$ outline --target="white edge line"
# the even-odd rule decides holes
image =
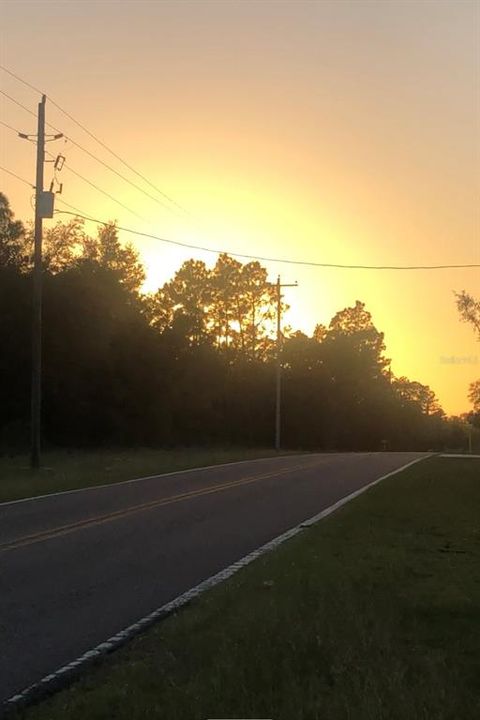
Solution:
[[[207,466],[194,467],[130,479],[117,482],[104,483],[100,485],[94,485],[82,488],[75,488],[70,490],[47,493],[40,495],[2,502],[0,502],[0,511],[3,507],[33,501],[44,500],[49,498],[91,491],[106,488],[110,488],[152,479],[170,477],[182,474],[186,474],[247,463],[258,462],[280,458],[317,457],[318,455],[327,457],[332,455],[345,454],[340,452],[310,453],[312,452],[298,453],[293,452],[279,455],[275,454],[262,457],[209,465]],[[346,453],[352,455],[357,454],[362,455],[383,454],[383,451],[361,452],[356,452]],[[400,454],[405,451],[397,451]]]
[[[211,576],[121,631],[69,663],[6,700],[0,708],[0,715],[31,703],[65,688],[90,665],[123,645],[160,620],[165,618],[183,607],[206,591],[231,577],[237,572],[257,559],[326,517],[380,482],[434,455],[430,453],[418,458],[384,475],[346,496],[317,514],[278,536],[217,573]]]
[[[190,473],[242,464],[244,463],[270,460],[278,458],[300,457],[316,455],[320,453],[287,453],[289,454],[274,455],[216,464],[206,466],[192,467],[181,470],[167,472],[120,481],[118,482],[104,483],[100,485],[94,485],[82,488],[75,488],[70,490],[48,493],[41,495],[2,502],[0,502],[0,509],[6,506],[45,499],[60,496],[96,490],[104,488],[115,487],[138,482],[145,480],[175,476],[181,474]]]
[[[459,458],[476,459],[480,458],[480,454],[472,454],[450,453],[445,453],[440,455],[440,457],[449,458]]]

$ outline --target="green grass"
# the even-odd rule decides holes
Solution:
[[[66,451],[46,452],[42,458],[42,469],[34,472],[29,467],[29,460],[27,456],[0,457],[0,502],[73,489],[118,482],[138,477],[185,469],[234,461],[266,457],[276,454],[270,449],[218,449],[186,448],[170,450],[141,449],[133,450]]]
[[[104,661],[69,689],[20,715],[28,720],[95,720],[111,718],[118,720],[204,720],[208,718],[273,718],[279,720],[472,720],[480,715],[480,460],[431,458],[378,485],[325,520],[259,560]]]

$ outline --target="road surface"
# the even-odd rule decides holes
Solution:
[[[0,504],[0,702],[52,672],[244,555],[371,481],[421,456],[417,453],[296,455],[244,462],[16,502]]]

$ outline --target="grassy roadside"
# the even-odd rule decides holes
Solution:
[[[202,720],[206,718],[274,718],[280,720],[470,720],[480,716],[479,682],[480,670],[480,460],[431,458],[382,483],[336,513],[258,561],[109,658],[70,689],[18,716],[27,720],[80,720],[121,719]]]
[[[42,459],[43,468],[37,472],[30,471],[28,457],[19,455],[12,457],[0,457],[0,502],[49,493],[117,482],[138,477],[228,462],[272,456],[274,452],[270,449],[242,449],[236,448],[226,449],[181,448],[172,450],[138,449],[112,451],[108,450],[90,451],[66,451],[46,452]]]

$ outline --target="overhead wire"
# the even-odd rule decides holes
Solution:
[[[312,261],[254,255],[187,243],[162,237],[123,226],[115,225],[119,230],[130,234],[189,249],[217,254],[227,254],[232,257],[236,257],[264,262],[270,262],[300,266],[323,268],[370,270],[383,270],[402,271],[456,269],[465,269],[480,268],[480,264],[475,263],[465,264],[419,265],[396,266],[382,265],[363,265],[332,263],[327,263]],[[75,211],[56,210],[54,214],[63,214],[81,218],[108,227],[112,221],[104,221],[87,214],[61,198],[57,198],[57,201]],[[0,170],[4,171],[30,187],[35,188],[30,182],[0,165]]]
[[[15,104],[34,117],[37,118],[37,114],[19,101],[4,91],[0,89],[0,93],[3,95],[9,100]],[[46,121],[45,125],[53,130],[58,133],[62,132],[57,127],[50,123]]]
[[[12,131],[18,135],[19,135],[19,131],[15,128],[2,120],[0,120],[0,125],[1,125]]]
[[[57,197],[55,201],[55,202],[59,202],[72,210],[76,211],[75,215],[83,219],[93,220],[94,219],[87,215],[81,210],[77,207],[69,203],[62,198],[58,197]],[[55,211],[57,213],[62,211]]]
[[[133,173],[140,178],[160,195],[186,215],[191,216],[190,212],[148,179],[147,177],[138,171],[92,132],[82,123],[67,111],[48,95],[49,102],[79,127],[88,135]],[[0,64],[0,69],[2,70],[21,83],[35,92],[42,95],[46,93],[25,80],[21,77],[4,66]],[[147,192],[142,189],[141,192]]]
[[[171,209],[168,205],[146,191],[107,163],[102,160],[81,145],[69,135],[65,135],[65,139],[69,141],[73,145],[89,156],[97,162],[119,177],[131,186],[158,204],[166,209]]]
[[[36,114],[31,110],[23,104],[4,91],[0,89],[0,93],[9,100],[18,106],[31,115],[35,117],[36,117]]]
[[[351,269],[362,270],[389,270],[396,271],[460,269],[480,268],[480,264],[455,264],[433,265],[410,265],[406,266],[378,265],[359,265],[351,264],[329,263],[273,257],[261,256],[235,252],[187,243],[162,237],[117,225],[118,230],[139,236],[156,240],[160,242],[195,250],[217,254],[226,254],[232,257],[236,257],[264,262],[271,262],[291,265],[324,268]],[[110,225],[110,222],[84,215],[77,215],[77,216],[104,226]],[[66,211],[55,211],[58,213],[70,215],[77,214]]]
[[[113,156],[129,170],[141,179],[180,211],[190,217],[190,214],[188,210],[178,203],[170,196],[161,190],[149,180],[146,176],[139,172],[101,140],[84,125],[74,118],[71,114],[66,111],[57,103],[49,97],[50,102],[66,116]],[[142,190],[146,195],[146,191]],[[131,183],[131,181],[126,181]]]
[[[8,69],[2,65],[0,65],[0,68],[5,72],[20,82],[34,91],[38,93],[43,94],[39,89],[29,83],[25,80]]]
[[[34,189],[35,187],[32,183],[18,175],[12,171],[2,166],[0,166],[0,170],[1,170],[10,175],[14,177],[23,183]]]
[[[139,219],[143,220],[145,219],[134,210],[125,204],[81,174],[73,168],[65,161],[64,167],[70,172],[83,181],[89,185],[97,191],[107,197],[121,207],[137,217]],[[52,158],[56,157],[51,153],[47,151],[46,153]]]
[[[138,191],[167,210],[172,211],[172,207],[151,194],[107,163],[84,147],[69,135],[62,133],[63,137],[72,144],[101,165],[106,168]],[[37,116],[25,106],[10,95],[0,90],[7,98],[35,117]],[[46,126],[58,133],[62,132],[56,126],[46,121]],[[6,126],[20,134],[19,131],[2,122]]]
[[[65,167],[73,174],[88,184],[96,190],[110,199],[120,206],[134,215],[139,219],[143,220],[143,217],[135,211],[109,193],[98,186],[87,178],[86,178],[73,168],[66,162]],[[0,123],[18,135],[19,131],[1,120]],[[18,177],[14,173],[3,168],[1,168],[13,176]],[[45,152],[53,159],[56,157],[48,151]]]
[[[479,268],[480,264],[463,264],[393,266],[353,265],[334,263],[326,263],[251,255],[245,253],[231,252],[173,240],[146,233],[129,228],[117,226],[119,230],[165,243],[196,250],[217,254],[226,253],[233,257],[237,257],[265,262],[271,262],[302,266],[347,269],[376,270],[433,270]],[[135,174],[171,203],[184,212],[189,214],[186,209],[152,183],[142,174],[137,171],[86,127],[51,98],[49,97],[50,102],[67,117],[131,171]],[[71,143],[151,199],[165,205],[82,146],[71,137],[65,136]],[[68,170],[98,191],[137,217],[143,219],[140,215],[86,178],[65,163]],[[43,95],[43,92],[1,64],[0,69],[34,91]],[[104,225],[110,224],[79,212],[55,211],[59,213],[74,215]],[[35,117],[35,113],[1,89],[2,94],[27,112]],[[0,168],[32,187],[30,183],[4,168]],[[64,201],[59,201],[75,210],[79,210]],[[46,124],[55,131],[60,132],[54,125]],[[2,122],[5,126],[15,129]]]
[[[107,192],[83,176],[75,170],[66,162],[65,167],[72,173],[101,193],[140,219],[144,219],[141,215],[136,212]],[[105,163],[99,159],[95,158],[95,156],[67,135],[63,137],[81,150],[86,153],[123,179],[127,182],[143,192],[144,191]],[[28,108],[11,96],[0,90],[7,98],[31,114],[35,116],[35,113],[31,112]],[[0,124],[19,135],[21,134],[17,129],[0,119]],[[47,123],[49,127],[58,132],[61,131],[51,124]],[[163,203],[147,193],[149,197],[163,205]],[[47,151],[46,152],[51,158],[55,157]]]

